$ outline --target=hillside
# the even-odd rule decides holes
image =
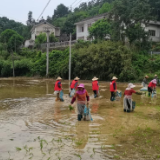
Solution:
[[[26,39],[30,37],[30,28],[23,24],[15,21],[13,20],[11,20],[6,17],[0,17],[0,34],[7,29],[12,29],[14,30],[19,34],[25,38],[23,39]]]

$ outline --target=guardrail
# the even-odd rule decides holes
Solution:
[[[49,43],[49,48],[55,48],[64,47],[68,47],[70,43],[70,41],[64,41],[66,42],[61,42]],[[45,44],[41,44],[42,49],[43,48],[46,48],[47,47],[47,43],[43,43]],[[71,41],[71,45],[73,45],[78,41],[75,40],[73,41]]]

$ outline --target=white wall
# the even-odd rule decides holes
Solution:
[[[160,26],[151,24],[148,26],[147,25],[145,29],[146,31],[153,30],[154,30],[156,34],[155,36],[150,36],[150,40],[152,40],[154,42],[160,42]]]
[[[103,16],[101,17],[95,18],[87,20],[81,23],[76,25],[76,36],[77,40],[80,39],[82,38],[80,37],[84,37],[84,40],[88,40],[87,39],[89,35],[88,29],[88,25],[92,25],[93,24],[98,20],[104,18]],[[84,26],[84,32],[81,32],[79,31],[82,26]]]
[[[87,41],[87,39],[89,35],[88,27],[89,23],[91,25],[96,22],[93,20],[89,20],[91,21],[85,21],[85,22],[81,24],[77,24],[76,27],[76,36],[77,40],[82,38],[83,36],[85,41],[86,39]],[[84,31],[82,33],[81,28],[84,27]]]
[[[45,30],[46,28],[49,29],[51,35],[53,32],[55,36],[60,36],[60,29],[58,28],[54,29],[56,28],[49,26],[51,25],[46,24],[42,24],[38,26],[33,30],[33,32],[31,34],[31,39],[34,40],[35,40],[35,37],[39,35],[41,33],[46,33]]]
[[[35,35],[37,36],[41,33],[45,33],[45,31],[47,28],[50,32],[50,34],[53,33],[55,34],[55,28],[54,28],[47,24],[43,24],[36,27]]]
[[[31,39],[35,41],[35,31],[33,31],[31,35]]]
[[[30,40],[26,40],[24,46],[26,48],[30,47],[28,46],[33,46],[34,45],[34,41]]]

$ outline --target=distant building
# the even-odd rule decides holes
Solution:
[[[35,42],[36,41],[29,39],[31,40],[26,40],[24,46],[26,48],[32,48],[34,46]]]
[[[75,22],[76,28],[76,39],[79,40],[79,39],[86,40],[90,40],[89,37],[89,30],[88,32],[89,27],[97,21],[99,20],[107,17],[107,13],[103,13],[105,14],[101,14],[90,18],[87,18],[83,20],[76,23]]]
[[[102,14],[89,18],[87,18],[83,20],[76,23],[75,22],[76,28],[76,39],[79,40],[79,39],[86,40],[90,40],[89,37],[89,32],[88,30],[90,26],[91,28],[92,24],[93,24],[97,21],[101,19],[109,17],[107,15],[107,13],[103,14]],[[142,24],[142,27],[146,30],[144,31],[148,31],[150,36],[149,40],[153,41],[154,42],[160,42],[160,22],[156,21],[150,21],[146,24]],[[109,34],[108,36],[106,36],[107,39],[111,39],[110,38]],[[127,42],[127,37],[126,40]]]
[[[60,28],[58,27],[56,27],[49,23],[45,21],[41,21],[41,22],[33,26],[31,30],[31,38],[30,40],[26,40],[25,42],[25,46],[26,48],[30,47],[34,45],[34,40],[35,42],[36,36],[37,36],[42,33],[47,33],[44,31],[49,30],[50,35],[51,34],[53,33],[55,36],[56,37],[59,39],[60,35]]]
[[[153,41],[154,42],[160,42],[160,22],[158,21],[149,21],[149,23],[145,25],[144,26],[146,31],[148,31],[150,36],[149,40]]]

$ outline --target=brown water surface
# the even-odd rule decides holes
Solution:
[[[100,86],[100,97],[94,100],[91,85],[91,81],[83,81],[90,96],[91,100],[90,104],[92,114],[93,122],[84,121],[80,122],[77,121],[76,109],[71,112],[68,107],[71,100],[68,95],[68,81],[62,81],[64,92],[64,102],[55,102],[55,96],[53,95],[54,81],[52,80],[20,79],[1,79],[0,82],[0,160],[6,160],[10,159],[19,160],[25,160],[29,159],[38,160],[78,160],[82,159],[87,160],[96,159],[94,160],[126,159],[137,159],[138,156],[141,159],[158,159],[160,154],[160,143],[159,133],[160,125],[159,121],[160,109],[159,97],[149,98],[143,95],[141,96],[134,95],[133,98],[137,104],[135,111],[132,113],[123,113],[123,100],[114,102],[110,102],[109,82],[99,82]],[[118,83],[118,89],[124,91],[127,85],[126,83]],[[136,91],[141,88],[140,84],[137,84]],[[76,103],[72,106],[76,107]]]

